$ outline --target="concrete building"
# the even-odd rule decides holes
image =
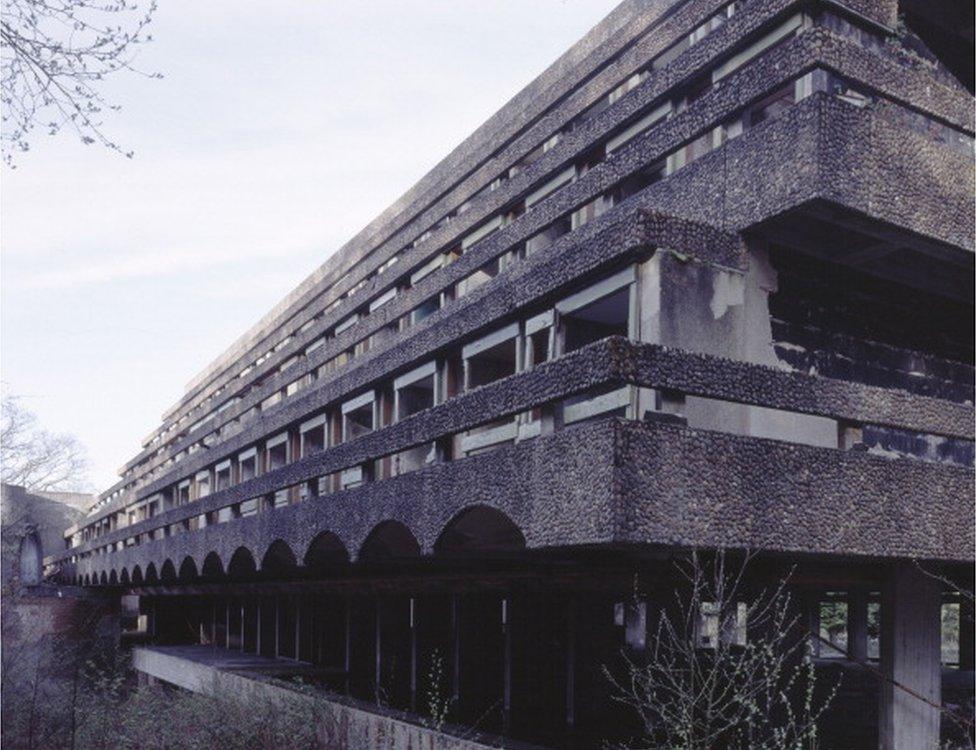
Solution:
[[[943,686],[973,674],[972,625],[965,626],[974,557],[973,96],[956,48],[972,42],[972,18],[937,4],[891,0],[626,0],[201,373],[48,563],[52,576],[139,596],[154,642],[182,647],[177,655],[144,649],[137,662],[146,673],[179,683],[195,643],[315,666],[326,685],[359,701],[356,710],[421,712],[431,654],[440,654],[458,723],[547,747],[595,747],[628,727],[601,674],[624,651],[645,649],[650,613],[676,586],[669,559],[690,549],[754,551],[756,581],[773,580],[786,569],[813,632],[825,604],[842,606],[848,666],[876,659],[882,678],[857,668],[833,736],[837,747],[929,748],[938,745]],[[955,650],[939,647],[946,612],[964,622]]]

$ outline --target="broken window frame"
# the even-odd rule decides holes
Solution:
[[[514,322],[464,346],[461,353],[463,386],[463,392],[469,392],[475,388],[472,384],[472,360],[479,355],[513,341],[515,346],[515,354],[512,374],[519,372],[522,348],[522,340],[519,323]],[[458,440],[458,448],[461,455],[468,455],[515,441],[518,436],[518,423],[517,414],[509,417],[503,417],[471,429],[461,434]],[[509,376],[501,375],[481,383],[477,387],[489,384]]]
[[[437,362],[431,361],[393,379],[393,422],[395,423],[442,402],[439,372]],[[395,476],[420,469],[435,462],[437,457],[436,442],[429,442],[392,455],[392,474]],[[431,382],[431,406],[413,410],[405,415],[403,406],[405,402],[402,392],[429,378]]]
[[[627,338],[637,339],[639,317],[637,279],[637,265],[629,265],[621,270],[557,302],[555,306],[556,320],[555,342],[557,357],[566,354],[567,322],[573,314],[618,293],[624,289],[628,289],[627,314]],[[636,389],[627,385],[621,387],[591,391],[564,399],[561,404],[562,422],[567,425],[621,411],[624,417],[632,419]]]

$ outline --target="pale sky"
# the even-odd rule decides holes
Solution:
[[[72,135],[36,136],[31,152],[18,158],[18,170],[3,168],[0,240],[2,244],[0,375],[8,392],[19,395],[47,429],[74,433],[87,447],[92,462],[91,489],[103,490],[117,480],[117,469],[138,451],[141,439],[159,424],[162,412],[178,400],[187,382],[295,286],[611,10],[619,0],[281,0],[272,4],[223,0],[160,0],[151,43],[138,58],[141,69],[164,73],[162,81],[129,76],[112,82],[109,97],[124,110],[110,117],[105,131],[137,155],[130,161],[99,146],[83,146]]]

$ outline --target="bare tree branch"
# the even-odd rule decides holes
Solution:
[[[100,91],[103,81],[116,72],[127,71],[153,79],[162,76],[139,71],[133,64],[138,47],[153,40],[148,29],[156,9],[156,0],[149,0],[147,7],[135,0],[6,0],[0,25],[0,49],[2,53],[2,76],[0,80],[0,102],[2,106],[2,136],[3,160],[13,168],[15,153],[29,151],[32,132],[39,127],[53,136],[66,127],[74,131],[84,144],[98,143],[130,158],[133,152],[124,150],[103,131],[103,119],[105,111],[117,111],[121,107],[108,103]]]
[[[22,407],[17,397],[4,394],[0,416],[0,479],[5,483],[22,486],[31,491],[84,491],[87,487],[87,476],[89,465],[85,449],[74,435],[51,433],[40,428],[34,415]]]

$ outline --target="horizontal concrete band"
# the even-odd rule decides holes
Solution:
[[[917,461],[897,461],[862,453],[840,451],[663,424],[607,419],[578,425],[519,444],[253,516],[88,559],[65,569],[67,575],[132,574],[136,566],[159,571],[168,560],[176,569],[188,555],[202,571],[205,559],[214,552],[226,568],[236,550],[244,546],[259,564],[273,542],[283,540],[301,563],[319,535],[327,533],[356,560],[376,529],[392,521],[402,525],[416,539],[422,554],[433,554],[437,540],[454,519],[472,507],[486,506],[504,513],[521,531],[529,549],[622,543],[631,544],[743,548],[775,552],[903,557],[966,562],[973,560],[973,471]]]
[[[676,143],[693,135],[686,127],[701,128],[703,120],[701,108],[714,119],[746,100],[759,96],[814,62],[818,62],[877,88],[886,95],[902,101],[939,101],[935,109],[947,119],[959,121],[945,113],[950,110],[965,114],[968,129],[972,127],[968,98],[961,109],[951,91],[941,84],[935,85],[918,71],[908,71],[824,30],[818,30],[802,36],[768,58],[757,61],[743,74],[735,74],[740,83],[724,81],[720,91],[702,98],[692,113],[677,118],[661,131],[678,135],[665,139]],[[579,131],[572,134],[519,178],[492,195],[488,212],[473,211],[444,230],[451,236],[443,239],[440,232],[403,259],[410,266],[423,254],[430,254],[432,246],[447,245],[493,213],[495,202],[499,208],[541,175],[558,168],[568,152],[583,152],[608,131],[686,77],[706,59],[698,60],[682,60],[682,66],[655,80],[653,86],[644,86]],[[347,316],[376,290],[373,284],[364,289],[362,293],[327,315],[307,333],[299,337],[263,367],[255,368],[251,378],[261,377],[337,321]],[[479,248],[478,257],[502,251],[501,243],[507,248],[515,235],[531,233],[542,212],[531,221],[526,217]],[[331,342],[318,353],[324,360],[335,355],[334,348],[345,346],[370,332],[357,325],[348,335]],[[601,180],[591,174],[570,192],[591,195],[603,188]],[[152,451],[148,449],[126,464],[126,469],[144,459]],[[696,58],[714,41],[709,37],[695,52]],[[753,22],[772,18],[771,9]],[[407,303],[405,298],[395,302],[398,308]],[[646,162],[649,149],[642,148]],[[369,328],[380,327],[375,319]],[[380,277],[375,283],[389,283]],[[655,144],[661,140],[659,134],[654,138]],[[223,418],[234,416],[231,410]],[[932,92],[944,94],[941,99]],[[565,193],[557,203],[568,197]]]
[[[635,342],[615,337],[595,343],[553,361],[466,393],[391,425],[186,505],[165,512],[151,519],[112,532],[55,558],[60,559],[208,512],[422,444],[591,389],[622,383],[860,423],[868,423],[971,440],[974,436],[972,407],[898,391],[775,369],[770,367]]]
[[[331,403],[376,381],[378,372],[388,372],[417,359],[416,350],[431,352],[457,338],[460,330],[471,330],[498,311],[499,317],[517,305],[525,306],[593,269],[604,266],[644,245],[676,247],[709,262],[720,262],[730,257],[734,244],[727,235],[689,218],[659,213],[641,213],[636,206],[623,205],[593,225],[561,239],[539,257],[515,267],[510,277],[505,273],[477,291],[458,308],[444,311],[410,337],[411,346],[400,343],[367,359],[360,366],[287,404],[258,424],[262,433],[288,424],[295,410],[320,408],[322,402]],[[774,163],[764,164],[764,170],[778,179],[768,184],[761,203],[743,195],[740,202],[750,207],[741,223],[753,223],[813,200],[827,198],[841,206],[873,205],[875,211],[893,202],[877,200],[874,192],[865,192],[865,185],[877,184],[880,180],[857,181],[847,194],[839,190],[835,179],[791,169],[781,180],[778,173],[786,168],[783,155]],[[815,153],[824,148],[824,138],[838,130],[831,123],[843,124],[845,133],[858,129],[879,132],[870,114],[833,101],[816,98],[796,106],[796,115],[771,124],[771,132],[765,135]],[[707,155],[666,182],[650,187],[647,196],[639,195],[640,202],[654,204],[656,197],[667,201],[667,209],[679,211],[683,196],[708,180],[715,206],[729,206],[727,191],[743,191],[751,161],[740,158],[721,172],[724,176],[716,181],[710,161],[727,159],[722,151]],[[228,451],[260,437],[252,428],[232,437],[219,448]],[[204,467],[211,459],[201,456],[182,463],[180,472],[192,471]],[[140,498],[159,491],[171,480],[164,477],[139,491]],[[731,145],[737,150],[758,148],[755,140],[747,133]],[[942,226],[964,226],[966,219],[946,216]],[[835,163],[838,173],[850,160],[851,148],[843,147],[844,159]],[[931,202],[939,198],[921,190]],[[903,184],[912,178],[905,174],[900,179]]]

